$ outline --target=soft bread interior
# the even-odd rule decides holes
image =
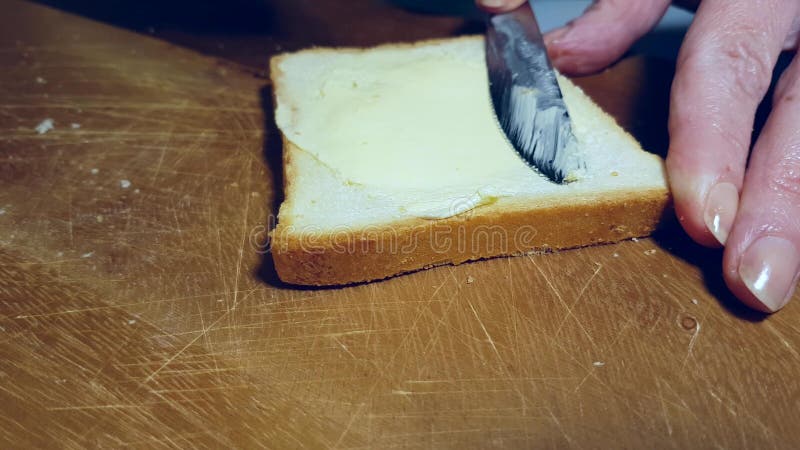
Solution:
[[[538,208],[554,205],[589,203],[624,193],[667,189],[662,159],[647,152],[567,78],[558,79],[572,118],[574,131],[585,155],[586,170],[575,183],[556,185],[524,164],[505,139],[494,118],[489,99],[482,38],[469,38],[426,43],[414,46],[388,46],[365,50],[311,50],[283,56],[273,62],[277,104],[276,120],[291,150],[286,152],[289,185],[279,218],[285,224],[322,231],[334,228],[385,224],[414,218],[433,219],[449,217],[471,209],[476,213],[506,208]]]

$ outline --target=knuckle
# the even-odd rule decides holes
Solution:
[[[733,40],[723,44],[719,54],[723,68],[728,70],[730,86],[732,93],[740,92],[757,101],[763,97],[770,85],[772,70],[772,63],[769,50],[757,36],[748,36],[749,33],[745,33]]]
[[[754,28],[739,26],[736,30],[705,38],[679,57],[679,64],[689,67],[692,73],[706,78],[706,83],[713,83],[715,88],[722,94],[738,97],[745,96],[752,102],[760,101],[769,88],[773,66],[773,53],[768,46],[768,41],[763,32]]]

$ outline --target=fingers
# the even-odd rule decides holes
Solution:
[[[733,292],[750,306],[763,311],[773,312],[783,307],[789,300],[796,285],[800,266],[800,129],[797,125],[800,121],[800,62],[796,56],[794,60],[784,73],[776,97],[772,112],[753,151],[742,191],[741,203],[734,227],[728,241],[723,263],[726,281]]]
[[[483,9],[493,13],[497,13],[509,11],[515,9],[527,1],[528,0],[476,0],[476,4]]]
[[[676,76],[673,83],[670,113],[670,148],[667,159],[667,168],[677,214],[684,228],[696,241],[709,246],[725,244],[736,216],[747,156],[750,145],[755,111],[769,86],[773,69],[800,3],[793,0],[769,0],[742,2],[731,2],[727,0],[705,0],[701,4],[680,52]]]
[[[565,26],[546,34],[545,40],[553,64],[562,72],[575,75],[586,74],[601,70],[621,57],[635,41],[655,26],[664,14],[669,5],[669,0],[598,0],[580,17]]]

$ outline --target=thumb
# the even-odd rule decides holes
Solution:
[[[552,31],[545,36],[545,42],[554,65],[560,70],[568,74],[580,75],[595,72],[603,69],[621,57],[635,41],[654,27],[663,16],[670,4],[670,0],[597,0],[582,16],[563,27]]]

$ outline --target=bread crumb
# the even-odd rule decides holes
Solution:
[[[50,118],[46,118],[34,128],[38,135],[39,134],[42,135],[54,129],[54,120]]]
[[[693,299],[692,297],[691,302],[693,305],[698,305],[698,300],[694,298]]]
[[[80,256],[83,258],[88,258],[94,255],[94,251],[90,251],[92,252],[85,253]]]
[[[78,123],[71,123],[70,127],[73,129],[80,129],[81,127],[82,126]]]
[[[612,256],[616,258],[618,258],[620,255],[618,253],[614,253]]]
[[[132,325],[136,323],[137,321],[135,319],[131,319],[127,321],[127,323],[128,325]]]
[[[140,193],[140,189],[136,188],[138,189],[136,189],[132,192],[134,192],[134,194],[136,194]]]
[[[48,82],[42,77],[36,77],[35,81],[39,84],[45,84]]]
[[[121,179],[123,180],[120,180],[120,187],[124,189],[128,189],[131,185],[132,184],[129,180],[125,179]]]
[[[105,218],[101,215],[97,215],[96,218],[96,219],[98,223],[102,223],[104,219]]]
[[[593,361],[593,366],[598,367],[603,367],[605,364],[605,362],[599,361],[595,361],[594,363]]]
[[[6,212],[5,208],[0,208],[0,215],[4,215]]]
[[[655,249],[645,250],[644,253],[646,255],[653,255],[657,252],[656,251]]]
[[[634,238],[630,239],[634,242],[638,242],[640,240],[636,237],[632,237]]]
[[[472,276],[468,276],[466,281],[469,285],[470,284],[474,282],[474,278]]]
[[[90,171],[91,174],[93,175],[97,175],[99,173],[99,169],[95,168],[92,168]]]
[[[612,171],[611,174],[611,176],[615,177],[619,176],[619,173],[616,171]]]

